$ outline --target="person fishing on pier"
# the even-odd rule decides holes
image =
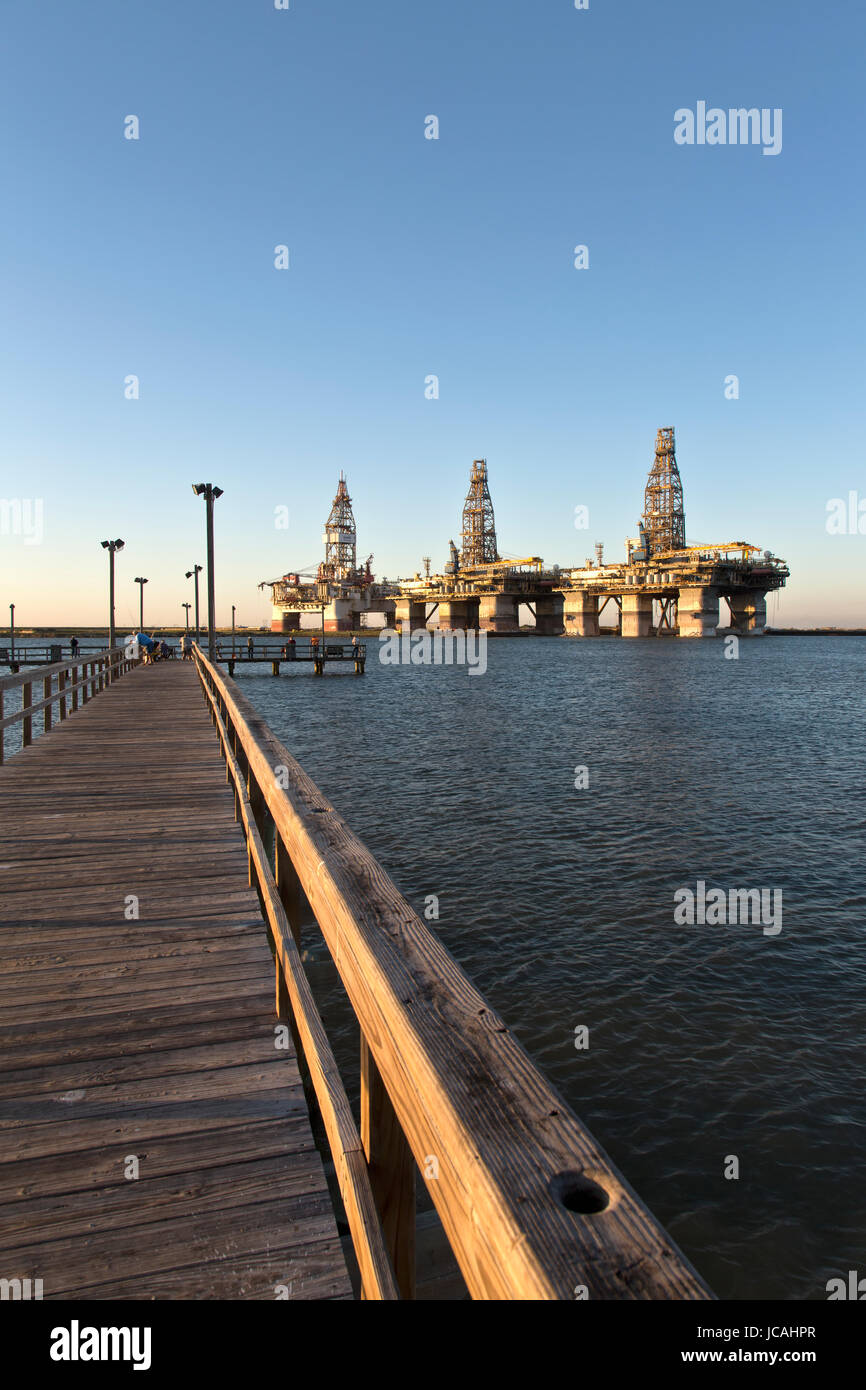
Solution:
[[[137,644],[143,660],[144,664],[149,664],[150,652],[153,643],[149,636],[142,632],[138,632],[132,640]]]

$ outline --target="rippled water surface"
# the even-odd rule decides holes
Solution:
[[[722,642],[521,639],[489,642],[487,674],[473,678],[465,669],[381,667],[372,642],[366,677],[310,678],[307,668],[280,679],[239,667],[241,686],[423,915],[426,894],[439,896],[441,938],[719,1294],[726,1298],[824,1298],[827,1278],[865,1266],[863,1063],[866,981],[863,866],[866,642],[856,638],[770,638],[740,645],[740,660],[725,660]],[[757,925],[679,927],[673,923],[674,890],[702,879],[710,886],[783,890],[783,931],[766,937]],[[324,995],[349,1068],[356,1063],[356,1039],[332,986]],[[590,1049],[575,1050],[573,1029],[581,1023],[590,1029]],[[728,1155],[739,1157],[739,1180],[723,1177]],[[589,789],[574,789],[577,766],[588,768]]]
[[[741,643],[739,660],[725,660],[722,642],[524,639],[489,641],[487,674],[470,677],[465,669],[381,666],[372,642],[366,677],[310,678],[307,667],[275,681],[265,669],[238,668],[240,685],[423,915],[426,894],[439,895],[441,938],[714,1288],[725,1298],[824,1298],[827,1278],[865,1266],[863,1063],[866,981],[863,868],[866,641],[856,638],[771,638]],[[679,927],[673,923],[673,892],[702,878],[708,886],[782,889],[783,931],[766,937],[757,925]],[[335,985],[325,996],[348,1068],[356,1066],[356,1032],[345,1022]],[[590,1049],[575,1050],[573,1029],[581,1023],[590,1029]],[[739,1180],[723,1177],[728,1154],[739,1157]],[[590,788],[575,790],[575,767],[588,767]]]

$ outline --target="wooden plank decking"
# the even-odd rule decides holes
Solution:
[[[255,892],[248,887],[246,853],[194,665],[177,662],[137,669],[0,769],[0,1052],[0,1278],[42,1279],[44,1299],[274,1299],[276,1285],[288,1285],[291,1298],[351,1298],[350,1285],[294,1053],[275,1049],[273,964]],[[137,1157],[140,1177],[127,1179],[131,1156]],[[131,897],[138,898],[139,920],[129,919]]]

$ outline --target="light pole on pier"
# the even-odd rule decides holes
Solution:
[[[148,579],[143,577],[135,577],[134,582],[138,584],[140,588],[140,620],[139,631],[144,632],[143,611],[143,587],[148,581]]]
[[[199,589],[198,576],[202,569],[201,565],[196,564],[191,570],[186,572],[185,577],[190,578],[194,576],[195,584],[195,641],[199,642]]]
[[[235,657],[235,623],[236,605],[232,605],[232,656]]]
[[[11,654],[11,661],[14,665],[15,659],[15,636],[14,619],[15,605],[10,603],[10,632]]]
[[[191,606],[189,602],[185,602],[181,605],[185,610],[186,630],[187,634],[189,631],[189,610]]]
[[[196,496],[204,496],[206,507],[207,553],[208,615],[208,658],[212,663],[215,659],[215,614],[213,513],[214,503],[223,493],[222,489],[210,483],[199,483],[191,485]]]
[[[102,541],[101,546],[109,551],[109,651],[113,650],[115,645],[115,603],[114,599],[115,583],[114,557],[116,552],[124,548],[124,542],[121,538],[113,541]]]

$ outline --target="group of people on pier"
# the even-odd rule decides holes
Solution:
[[[152,664],[160,660],[173,659],[176,651],[165,640],[152,637],[140,631],[136,636],[136,640],[143,655],[144,664]],[[187,633],[180,638],[180,649],[184,660],[192,660],[192,637]]]

